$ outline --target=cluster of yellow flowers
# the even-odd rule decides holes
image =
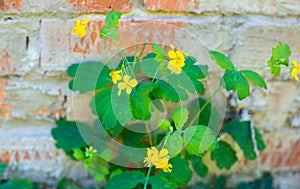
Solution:
[[[119,82],[117,86],[119,90],[118,92],[118,96],[122,95],[121,94],[121,91],[125,89],[126,93],[129,94],[132,92],[132,88],[134,88],[138,83],[136,79],[130,79],[130,76],[126,74],[123,76],[119,75],[122,73],[122,70],[114,70],[109,73],[111,74],[109,74],[112,79],[113,83],[116,84],[119,80],[123,80]]]
[[[169,162],[168,150],[165,148],[164,148],[159,151],[154,147],[150,147],[152,148],[147,148],[147,156],[144,160],[145,166],[148,167],[155,166],[155,168],[159,169],[163,169],[164,172],[171,172],[172,170],[172,166]]]
[[[180,74],[181,74],[183,68],[185,64],[185,57],[189,56],[187,55],[189,54],[183,54],[180,50],[176,50],[175,52],[175,49],[173,45],[170,46],[172,50],[168,52],[168,55],[171,60],[169,62],[167,67],[170,71],[171,69],[171,73]]]

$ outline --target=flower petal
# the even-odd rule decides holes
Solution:
[[[118,89],[122,90],[126,88],[127,86],[128,85],[124,82],[119,82],[117,88],[118,86]]]
[[[129,94],[131,93],[132,89],[130,86],[127,86],[126,89],[126,93]]]
[[[138,84],[137,80],[135,79],[131,79],[128,84],[130,86],[133,88]]]
[[[159,153],[159,157],[164,157],[168,155],[169,151],[165,148],[161,149]]]
[[[85,24],[89,23],[89,19],[85,19],[87,18],[83,19],[84,20],[80,23],[83,25],[87,25]]]
[[[128,83],[130,78],[129,75],[128,76],[127,74],[123,76],[123,81],[126,83]]]
[[[168,52],[168,56],[172,59],[176,59],[177,57],[177,55],[175,51],[172,50]]]

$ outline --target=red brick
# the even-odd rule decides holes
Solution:
[[[11,9],[18,10],[22,8],[23,6],[23,0],[1,0],[0,3],[0,10],[3,11],[7,11]]]
[[[157,11],[161,10],[166,11],[186,11],[190,9],[198,9],[199,7],[200,2],[193,0],[174,0],[170,1],[164,0],[144,0],[144,4],[145,6],[148,10]]]
[[[69,0],[69,2],[73,5],[75,9],[81,12],[108,12],[112,10],[123,12],[130,12],[132,9],[132,2],[129,0]]]

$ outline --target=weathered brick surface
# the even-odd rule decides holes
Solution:
[[[1,1],[0,2],[0,10],[3,11],[7,11],[12,9],[15,10],[20,10],[18,9],[22,8],[23,4],[24,4],[23,0],[3,0]]]
[[[23,20],[19,21],[15,20],[1,21],[0,24],[1,29],[0,32],[0,41],[1,39],[0,48],[1,52],[0,53],[0,75],[13,74],[23,74],[30,70],[33,67],[38,66],[39,56],[39,52],[38,48],[39,44],[38,38],[39,38],[38,34],[39,26],[39,20],[35,19],[30,20]]]
[[[113,10],[123,12],[130,12],[132,9],[133,4],[132,3],[130,0],[69,0],[69,2],[73,5],[75,9],[81,12],[107,12],[111,10]]]
[[[215,162],[210,161],[210,156],[205,156],[204,160],[210,167],[212,172],[217,173],[226,173],[224,174],[233,173],[242,173],[255,174],[259,173],[266,172],[293,171],[292,170],[296,171],[300,169],[300,155],[299,157],[300,149],[300,136],[292,130],[286,130],[288,131],[274,132],[263,132],[263,139],[266,145],[266,149],[260,153],[257,159],[253,161],[245,160],[242,152],[239,147],[236,143],[232,143],[232,140],[230,136],[226,136],[225,140],[233,144],[234,149],[237,151],[238,161],[230,170],[220,170],[216,167]]]
[[[300,45],[298,42],[300,38],[299,34],[300,26],[299,22],[295,19],[291,19],[283,21],[283,19],[274,19],[254,18],[249,18],[245,25],[238,31],[236,46],[234,48],[234,53],[232,57],[233,61],[241,67],[246,68],[252,68],[267,65],[267,61],[269,60],[272,53],[272,48],[276,46],[279,42],[289,44],[291,48],[292,52],[291,60],[292,59],[300,60]],[[264,76],[270,75],[268,69],[264,69],[267,71],[262,72]]]
[[[47,0],[43,1],[29,0],[5,0],[0,2],[0,144],[0,162],[9,162],[10,166],[7,177],[26,177],[36,181],[54,184],[64,176],[75,179],[87,177],[87,172],[82,170],[82,165],[70,161],[62,151],[56,149],[50,131],[54,124],[53,120],[63,117],[92,123],[93,116],[89,110],[89,95],[81,96],[68,90],[67,85],[70,78],[66,76],[65,69],[73,63],[89,60],[100,60],[105,62],[105,54],[118,62],[117,48],[109,42],[103,42],[94,32],[81,39],[70,34],[76,19],[83,15],[91,19],[89,26],[98,31],[104,24],[104,17],[93,13],[104,13],[113,9],[129,13],[121,19],[119,43],[129,55],[134,52],[133,47],[136,43],[142,44],[145,39],[148,44],[147,53],[151,43],[157,43],[168,48],[171,44],[197,58],[200,63],[208,64],[210,68],[211,78],[218,79],[224,72],[218,72],[217,67],[209,57],[208,50],[217,50],[228,54],[239,68],[250,68],[265,65],[271,54],[271,49],[279,42],[288,43],[293,51],[292,58],[300,61],[299,31],[300,27],[299,21],[296,17],[300,15],[300,0],[247,0],[241,1],[195,0],[169,1],[147,0],[101,0]],[[291,79],[288,70],[284,70],[282,76],[275,78],[267,71],[259,71],[268,82],[268,91],[256,88],[252,90],[253,97],[243,101],[230,100],[238,110],[245,109],[252,113],[248,116],[254,120],[254,124],[263,132],[267,147],[254,162],[242,159],[229,171],[219,171],[214,164],[210,167],[213,173],[225,173],[231,175],[228,185],[233,186],[239,181],[248,180],[242,177],[246,173],[251,179],[265,171],[273,172],[276,188],[297,188],[299,175],[300,167],[299,153],[300,97],[299,85]],[[238,156],[242,158],[242,153],[236,145]],[[102,43],[110,50],[104,53]],[[240,180],[236,175],[241,175]]]
[[[21,128],[0,128],[0,163],[10,163],[10,171],[5,174],[6,177],[27,178],[38,182],[42,180],[51,185],[55,185],[61,178],[65,177],[74,179],[87,178],[87,171],[84,170],[82,164],[74,162],[64,154],[64,152],[55,148],[55,143],[50,133],[51,126],[31,126],[27,125],[26,129],[21,131]]]
[[[286,0],[283,1],[279,0],[269,0],[265,1],[255,0],[246,0],[240,1],[222,0],[224,1],[214,0],[207,1],[205,0],[178,0],[172,1],[148,0],[144,0],[144,6],[146,10],[157,11],[175,11],[192,12],[200,14],[201,13],[207,13],[211,14],[212,13],[232,15],[233,14],[252,14],[275,15],[283,16],[286,15],[299,15],[300,13],[299,9],[300,3],[298,0],[290,0],[292,1]]]
[[[207,48],[218,49],[222,50],[230,48],[230,42],[229,41],[233,39],[233,34],[230,30],[230,24],[223,25],[220,20],[214,19],[208,19],[205,21],[198,24],[173,20],[160,21],[149,18],[150,21],[146,20],[124,20],[120,25],[120,33],[119,42],[121,47],[126,50],[129,54],[134,54],[133,45],[138,43],[142,45],[145,39],[147,43],[155,43],[166,46],[173,44],[178,48],[188,52],[190,51],[192,56],[195,56],[200,62],[213,65],[211,59],[209,58]],[[41,35],[42,36],[41,43],[41,64],[43,69],[64,70],[72,63],[88,60],[100,60],[104,61],[103,56],[102,43],[104,43],[106,48],[109,49],[106,53],[106,57],[112,56],[117,52],[116,47],[111,45],[109,42],[101,40],[96,33],[88,33],[87,36],[81,39],[77,36],[71,35],[71,31],[74,26],[74,20],[62,21],[50,19],[42,22]],[[93,20],[88,26],[98,31],[103,25],[103,21],[99,20]],[[216,22],[220,24],[211,31],[210,26],[215,25]],[[183,38],[186,43],[181,43]],[[214,38],[214,42],[210,42],[212,38]],[[69,57],[67,59],[62,57]]]

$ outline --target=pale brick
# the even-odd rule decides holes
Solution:
[[[272,54],[272,49],[279,43],[287,44],[290,46],[292,53],[291,59],[300,60],[300,43],[299,45],[300,38],[299,34],[300,26],[299,22],[295,19],[277,19],[255,18],[249,18],[244,26],[239,29],[237,36],[237,41],[234,48],[232,58],[233,62],[241,68],[252,68],[261,66],[266,65]],[[269,69],[266,68],[261,72],[264,77],[270,78]],[[284,79],[288,78],[293,79],[289,76],[288,69],[283,69],[284,77],[281,78]]]
[[[35,66],[38,66],[39,57],[38,42],[39,35],[38,37],[39,27],[39,20],[35,19],[30,20],[14,21],[15,20],[9,21],[1,21],[0,24],[1,29],[0,32],[0,38],[1,42],[0,47],[1,52],[0,53],[0,75],[13,74],[24,74]]]
[[[252,161],[244,159],[243,154],[239,147],[236,143],[232,143],[232,138],[228,136],[224,139],[230,142],[235,150],[237,150],[238,162],[234,164],[230,170],[220,170],[216,167],[215,162],[212,162],[209,155],[204,157],[204,162],[209,165],[210,173],[225,174],[239,173],[250,174],[259,174],[263,172],[296,171],[300,171],[300,155],[299,157],[300,149],[300,137],[297,130],[285,130],[287,131],[273,132],[262,132],[264,141],[266,145],[265,151],[260,152],[258,158]]]
[[[226,24],[222,24],[222,20],[210,18],[199,21],[195,19],[190,23],[185,20],[173,19],[160,21],[152,18],[148,18],[151,22],[146,19],[138,20],[123,20],[120,24],[120,36],[118,41],[121,47],[125,49],[129,54],[133,54],[133,45],[138,43],[142,44],[145,39],[147,43],[156,43],[163,46],[168,47],[172,44],[178,48],[186,52],[191,52],[190,55],[194,56],[200,63],[215,65],[209,57],[207,47],[213,49],[217,49],[222,51],[230,49],[231,45],[229,41],[233,39],[233,34],[230,30],[230,23]],[[64,70],[73,63],[89,60],[101,60],[105,62],[102,47],[103,41],[94,33],[88,33],[87,36],[81,39],[77,36],[71,35],[71,31],[75,24],[74,20],[63,21],[51,19],[42,21],[41,38],[41,65],[44,70]],[[93,19],[88,26],[98,31],[103,25],[102,20]],[[105,41],[105,47],[108,51],[106,56],[109,57],[117,53],[116,48],[109,43]],[[215,27],[213,31],[209,28]],[[150,44],[147,49],[150,50]],[[216,22],[220,24],[216,26]]]
[[[300,15],[300,2],[297,0],[268,0],[264,1],[258,0],[245,0],[241,1],[223,0],[222,1],[216,0],[175,0],[171,2],[167,1],[155,0],[144,0],[144,6],[146,10],[157,11],[167,11],[192,12],[200,14],[206,13],[211,14],[224,14],[226,15],[239,14],[241,15],[250,14],[274,15],[279,16],[295,15]]]
[[[83,178],[87,178],[88,174],[80,162],[76,162],[67,157],[63,151],[56,149],[54,141],[50,133],[52,126],[45,126],[43,127],[39,126],[31,127],[28,125],[22,129],[23,128],[0,128],[0,162],[9,164],[9,171],[4,175],[9,178],[27,178],[36,182],[43,182],[52,185],[56,185],[60,179],[65,177],[76,180]]]

